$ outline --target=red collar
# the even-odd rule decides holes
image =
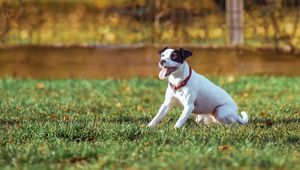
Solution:
[[[177,85],[175,85],[171,83],[169,83],[172,89],[175,91],[185,86],[189,80],[191,76],[192,72],[192,70],[190,66],[189,69],[189,73],[188,77],[187,77],[181,82]]]

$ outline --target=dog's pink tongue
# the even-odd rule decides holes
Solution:
[[[161,80],[165,78],[165,76],[167,73],[167,68],[164,68],[160,71],[159,76],[159,77]]]

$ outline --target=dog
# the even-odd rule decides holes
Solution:
[[[169,83],[166,92],[164,101],[157,114],[148,125],[148,127],[155,127],[163,118],[172,109],[174,105],[179,103],[183,108],[182,114],[177,121],[174,128],[182,128],[192,112],[196,114],[196,123],[200,124],[202,122],[205,124],[213,123],[228,124],[240,123],[241,124],[246,124],[249,120],[247,112],[242,111],[241,113],[242,117],[238,115],[238,109],[237,105],[230,95],[223,89],[213,83],[202,75],[197,73],[188,65],[187,60],[193,54],[190,50],[179,48],[170,48],[166,47],[158,51],[160,57],[159,66],[161,70],[158,77],[162,80],[168,78]]]

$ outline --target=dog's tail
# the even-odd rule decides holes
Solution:
[[[248,114],[244,111],[241,112],[242,117],[238,116],[238,119],[237,119],[240,124],[246,124],[249,120]]]

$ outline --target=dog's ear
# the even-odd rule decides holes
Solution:
[[[179,52],[182,57],[182,60],[187,60],[185,59],[192,55],[192,52],[190,50],[181,48],[176,48],[175,51]]]
[[[189,57],[190,56],[192,56],[192,52],[191,51],[187,49],[182,49],[181,47],[182,55],[184,58],[185,59]]]
[[[164,47],[164,48],[158,51],[158,54],[160,54],[166,50],[167,48],[168,50],[168,47]]]

